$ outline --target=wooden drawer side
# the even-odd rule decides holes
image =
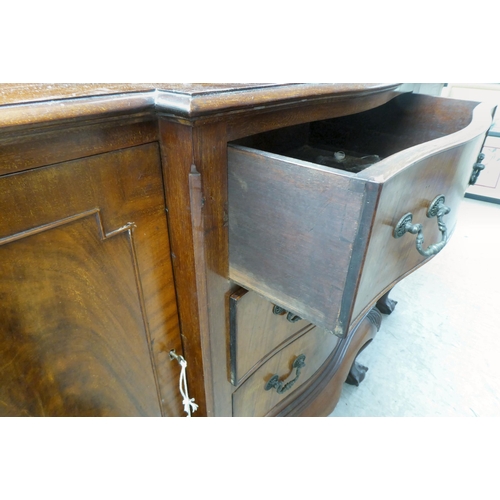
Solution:
[[[228,151],[229,257],[230,265],[229,278],[242,286],[255,291],[270,301],[339,336],[344,335],[350,315],[352,296],[345,299],[344,292],[365,203],[366,183],[352,176],[336,173],[325,167],[237,146],[229,146]],[[370,204],[367,210],[374,210]]]

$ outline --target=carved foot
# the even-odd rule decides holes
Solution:
[[[392,291],[390,290],[385,294],[377,301],[376,306],[379,311],[384,314],[388,315],[392,313],[396,307],[397,301],[393,300],[389,298],[389,293]]]
[[[368,370],[368,368],[357,361],[357,358],[362,351],[370,344],[376,334],[374,333],[372,338],[366,342],[358,352],[347,377],[345,383],[356,386],[358,386],[364,379]],[[374,306],[369,312],[366,317],[375,327],[377,332],[380,329],[382,320],[382,315],[378,308]]]
[[[352,366],[347,378],[345,382],[350,385],[358,386],[364,379],[367,372],[369,368],[361,364],[355,360]]]

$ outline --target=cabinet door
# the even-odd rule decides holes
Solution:
[[[158,148],[156,143],[118,151],[5,176],[0,178],[0,402],[0,415],[17,416],[153,416],[182,414],[177,388],[178,367],[168,359],[169,349],[181,350]]]

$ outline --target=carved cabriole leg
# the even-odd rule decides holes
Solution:
[[[397,301],[393,300],[389,298],[389,294],[393,290],[391,289],[378,300],[376,304],[377,309],[382,313],[388,315],[392,313],[396,307]]]
[[[358,386],[364,379],[368,370],[368,368],[357,361],[357,356],[366,348],[373,338],[366,342],[363,346],[359,351],[352,365],[346,380],[345,382],[350,385]],[[380,329],[382,317],[380,312],[378,308],[374,307],[367,315],[367,319],[376,327],[376,332]]]
[[[358,386],[364,379],[367,372],[369,368],[355,360],[350,370],[347,378],[345,382],[350,385]]]

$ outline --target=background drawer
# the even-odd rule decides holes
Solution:
[[[333,351],[339,341],[338,338],[318,328],[314,328],[303,335],[273,356],[254,373],[233,393],[233,416],[242,416],[246,417],[257,416],[264,416],[279,402],[292,393],[313,375],[321,366]],[[280,394],[275,389],[265,390],[266,385],[274,375],[278,375],[279,379],[286,382],[295,378],[296,372],[292,365],[297,358],[305,354],[305,366],[300,370],[300,374],[297,380],[290,389]]]
[[[255,293],[241,288],[230,296],[230,322],[231,382],[237,386],[249,371],[282,343],[295,334],[299,335],[306,328],[310,328],[310,324],[304,320],[299,320],[292,322],[287,319],[287,314],[276,315],[273,311],[275,306]]]

